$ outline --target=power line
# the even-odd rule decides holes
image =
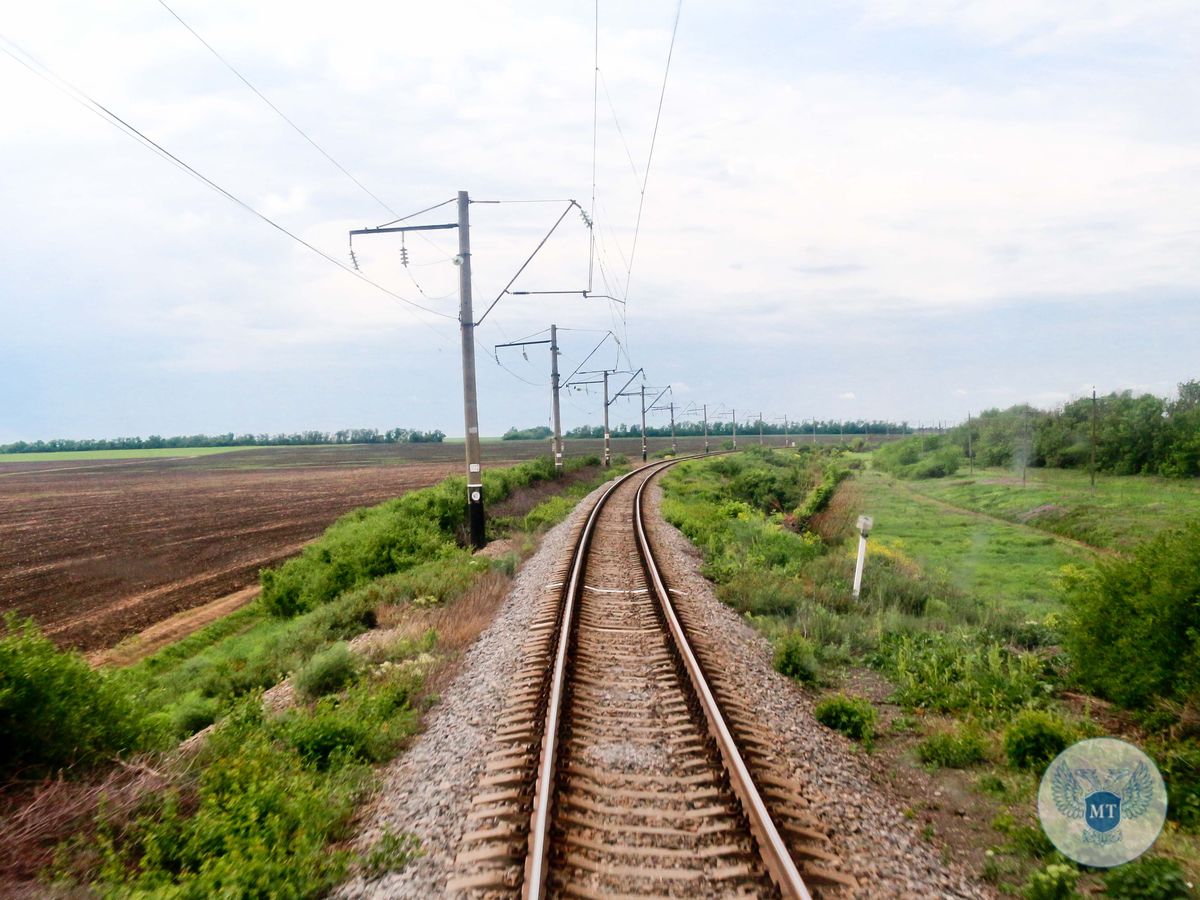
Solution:
[[[59,76],[13,41],[0,34],[0,41],[9,46],[0,49],[14,60],[85,108],[92,112],[148,149],[190,174],[210,188],[307,249],[351,275],[407,305],[433,315],[453,320],[457,317],[421,305],[386,288],[300,237],[215,182],[149,137],[75,85]]]
[[[639,202],[638,212],[633,239],[627,273],[625,297],[627,301],[630,282],[642,216],[644,201],[662,110],[671,61],[682,7],[682,0],[678,0],[676,11],[656,116]]]
[[[157,1],[165,9],[243,83],[294,130],[364,192],[394,216],[399,215],[391,207],[370,190],[325,150],[259,90],[236,68],[227,60],[176,12],[162,0]]]
[[[635,179],[635,183],[641,182],[641,175],[638,171],[627,141],[620,123],[605,79],[602,72],[600,74],[600,81],[603,87],[616,128],[623,145]]]
[[[599,0],[595,0],[594,53],[593,105],[592,178],[592,192],[590,212],[594,222],[596,215],[597,159],[598,108],[598,85],[599,73],[598,58],[599,36]],[[592,291],[595,257],[595,231],[594,226],[590,228],[589,243],[589,257],[588,290]]]

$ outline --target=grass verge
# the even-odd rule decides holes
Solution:
[[[837,489],[827,507],[809,518],[789,514],[746,487],[765,477],[793,477],[792,492],[811,493],[831,468],[862,462],[859,456],[832,451],[822,454],[779,453],[776,460],[749,455],[684,464],[664,478],[664,514],[699,547],[717,594],[774,642],[776,668],[820,695],[821,721],[862,741],[867,750],[882,757],[912,804],[907,814],[924,821],[923,833],[1010,897],[1068,882],[1084,890],[1101,891],[1105,881],[1057,856],[1036,822],[1036,790],[1042,771],[1057,752],[1074,740],[1108,733],[1139,743],[1158,761],[1171,791],[1170,820],[1147,869],[1195,880],[1200,873],[1200,755],[1193,679],[1186,675],[1197,625],[1187,616],[1193,539],[1182,532],[1125,559],[1098,554],[1034,528],[934,502],[879,472],[863,471]],[[1120,619],[1132,610],[1149,626],[1151,611],[1119,600],[1134,585],[1157,610],[1180,621],[1178,645],[1144,639],[1114,646],[1132,670],[1145,669],[1153,697],[1126,711],[1086,692],[1112,692],[1067,652],[1086,653],[1092,625],[1142,635]],[[850,596],[859,513],[875,517],[861,597]],[[1132,507],[1143,501],[1144,478],[1125,496]],[[970,820],[992,821],[991,827],[963,826]]]

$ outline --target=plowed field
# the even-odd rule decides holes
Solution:
[[[434,483],[460,469],[461,446],[429,449],[404,447],[290,448],[251,450],[194,459],[159,459],[56,463],[0,463],[0,607],[34,617],[57,643],[88,650],[106,647],[166,617],[254,584],[259,570],[293,554],[346,511]]]
[[[464,452],[461,443],[441,444],[258,448],[192,458],[0,462],[0,611],[14,610],[34,618],[57,643],[89,651],[103,649],[168,617],[211,602],[257,583],[258,570],[292,555],[346,511],[379,502],[461,472]],[[547,441],[484,443],[484,459],[488,465],[501,465],[548,453]],[[602,441],[569,441],[567,454],[599,453]],[[614,450],[636,459],[641,443],[635,440],[614,441]],[[651,450],[666,446],[670,441],[651,439]]]

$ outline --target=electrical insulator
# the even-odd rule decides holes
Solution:
[[[352,248],[351,247],[350,253],[350,257],[355,270],[360,271],[359,265],[357,261],[356,256]]]
[[[402,265],[406,267],[409,265],[409,257],[407,248],[403,245],[400,249],[401,261]]]

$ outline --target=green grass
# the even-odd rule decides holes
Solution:
[[[237,447],[155,448],[49,452],[9,453],[0,453],[0,462],[78,461],[87,459],[88,461],[159,458],[188,458],[206,456],[263,448],[244,446]]]
[[[1056,574],[1066,565],[1084,563],[1092,558],[1092,552],[1028,527],[994,520],[928,502],[914,492],[910,483],[902,483],[879,472],[863,472],[858,483],[863,494],[862,511],[875,519],[869,543],[894,550],[917,562],[925,573],[944,576],[950,584],[982,604],[1014,608],[1035,619],[1062,608],[1057,595]]]
[[[1022,486],[1020,470],[980,469],[967,477],[962,469],[955,477],[908,483],[908,489],[954,505],[1057,534],[1102,548],[1125,551],[1157,534],[1163,528],[1191,519],[1200,519],[1200,481],[1140,476],[1097,475],[1095,491],[1090,488],[1088,472],[1076,470],[1030,468],[1026,473],[1026,483]]]

